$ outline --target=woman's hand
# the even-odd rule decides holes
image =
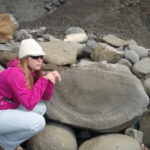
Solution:
[[[54,85],[57,77],[58,81],[61,81],[61,78],[58,72],[56,71],[53,71],[49,72],[45,75],[43,77],[50,81],[51,81]]]

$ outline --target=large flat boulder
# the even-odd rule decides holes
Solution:
[[[93,130],[105,132],[112,131],[119,131],[127,127],[135,121],[142,115],[148,104],[148,98],[141,83],[129,70],[126,66],[122,65],[118,65],[104,64],[98,63],[87,66],[66,70],[61,73],[62,82],[56,83],[53,95],[50,102],[47,103],[48,107],[47,116],[51,119],[53,119],[63,123],[66,123],[77,127],[86,128]]]

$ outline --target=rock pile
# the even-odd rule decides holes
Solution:
[[[150,68],[149,64],[150,60],[150,50],[139,45],[133,40],[124,40],[111,34],[103,37],[98,36],[95,34],[89,34],[79,27],[71,27],[66,30],[62,39],[58,39],[47,33],[45,27],[33,30],[19,30],[14,33],[14,39],[4,44],[0,44],[0,72],[5,68],[8,61],[17,56],[18,48],[21,40],[29,38],[35,38],[43,48],[46,54],[43,66],[44,71],[57,70],[60,72],[62,79],[62,83],[56,83],[51,101],[47,103],[48,110],[46,115],[47,123],[46,128],[27,142],[26,148],[34,150],[42,149],[67,150],[96,150],[101,149],[108,150],[123,150],[128,149],[137,150],[141,149],[140,145],[143,143],[147,145],[150,145],[149,139],[150,133],[149,134],[148,119],[143,118],[150,118],[148,108],[150,92]],[[132,126],[138,130],[136,130],[131,128]],[[144,135],[144,142],[142,139]]]

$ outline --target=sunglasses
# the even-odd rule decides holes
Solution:
[[[40,59],[38,58],[43,59],[43,56],[29,56],[33,59]]]

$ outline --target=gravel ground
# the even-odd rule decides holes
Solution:
[[[143,0],[142,3],[127,6],[117,5],[119,4],[114,5],[111,0],[104,1],[102,2],[99,0],[68,0],[67,2],[62,5],[55,11],[51,14],[37,20],[37,21],[25,23],[27,22],[24,22],[20,23],[20,28],[30,29],[37,28],[42,26],[46,26],[47,28],[47,32],[59,38],[63,36],[65,30],[70,27],[73,26],[77,26],[82,28],[90,33],[97,33],[97,34],[102,36],[108,34],[114,34],[119,37],[125,39],[132,39],[136,40],[139,44],[145,46],[150,47],[150,44],[148,39],[150,38],[149,25],[149,19],[148,15],[150,3],[150,1]]]

